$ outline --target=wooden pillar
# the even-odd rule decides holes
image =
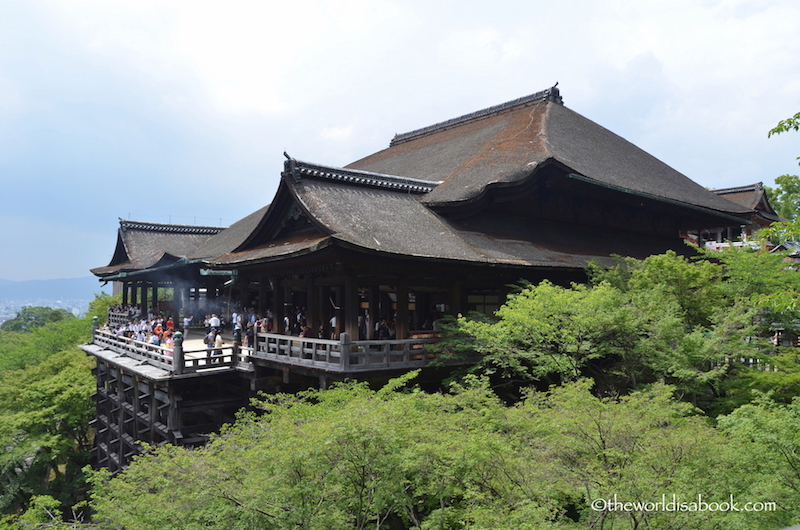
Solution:
[[[343,323],[342,330],[352,337],[358,338],[358,319],[359,305],[358,286],[355,276],[349,275],[345,277],[343,313]]]
[[[375,285],[369,287],[368,303],[369,307],[368,309],[369,315],[369,325],[367,331],[367,339],[377,338],[375,334],[375,325],[379,322],[380,318],[379,300],[380,294],[379,286]]]
[[[184,316],[191,316],[193,311],[191,301],[191,288],[187,287],[182,290],[182,294],[184,301],[183,310],[184,308]]]
[[[170,439],[171,443],[179,443],[179,435],[182,427],[180,413],[178,406],[181,399],[176,389],[174,384],[168,384],[167,387],[168,399],[168,405],[167,428],[170,434]]]
[[[280,313],[281,323],[283,327],[284,319],[285,314],[289,316],[289,327],[282,330],[286,334],[290,336],[294,322],[293,301],[293,291],[290,279],[288,278],[283,280],[283,306]]]
[[[128,282],[122,282],[122,304],[127,306],[128,302],[128,292],[130,287],[130,283]]]
[[[183,344],[184,338],[182,332],[176,332],[174,336],[173,359],[173,373],[180,376],[184,371],[184,361]]]
[[[315,337],[319,326],[319,298],[317,294],[318,287],[315,286],[313,276],[309,275],[307,279],[306,314],[307,325],[311,328]]]
[[[420,309],[420,301],[419,293],[414,292],[414,305],[412,323],[412,331],[421,329],[423,321],[422,312]]]
[[[400,280],[396,288],[397,304],[397,313],[395,325],[396,339],[404,339],[409,338],[409,332],[408,319],[409,315],[408,302],[408,294],[409,296],[408,284],[406,280]]]
[[[208,306],[205,311],[207,313],[214,313],[218,310],[215,306],[216,298],[216,284],[215,280],[210,276],[206,281],[206,300]]]
[[[147,318],[149,306],[148,308],[148,295],[147,293],[148,289],[148,285],[146,281],[142,281],[140,284],[141,296],[140,309],[142,319]]]
[[[389,321],[391,321],[393,317],[392,304],[391,298],[387,292],[379,291],[379,306],[380,304],[378,319],[385,318]]]
[[[329,300],[330,296],[330,288],[325,286],[317,286],[318,304],[318,313],[320,321],[316,328],[313,330],[316,334],[321,327],[322,330],[322,338],[330,338],[330,331],[331,305]]]
[[[159,308],[158,297],[158,282],[154,282],[152,285],[152,302],[153,314],[156,315],[159,313],[158,306]]]
[[[179,316],[182,312],[183,306],[182,290],[178,288],[173,281],[173,291],[172,314],[173,320],[177,322],[179,320]]]
[[[267,306],[268,279],[262,275],[257,282],[259,282],[258,295],[257,309],[256,310],[258,315],[262,317],[265,315]]]
[[[463,305],[463,286],[461,281],[457,280],[452,283],[450,298],[450,313],[453,315],[464,314]]]
[[[115,442],[113,448],[116,453],[120,466],[124,466],[126,463],[124,460],[124,440],[123,436],[125,421],[125,408],[122,404],[126,403],[125,394],[125,379],[127,374],[121,369],[118,369],[117,377],[117,404],[119,407],[114,420],[116,424]]]
[[[273,333],[282,333],[283,331],[284,291],[281,279],[276,277],[272,280],[273,294],[273,304],[272,308],[273,316]]]

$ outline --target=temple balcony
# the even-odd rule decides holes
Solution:
[[[149,344],[95,328],[91,342],[81,347],[89,354],[154,380],[212,375],[224,371],[237,371],[244,374],[256,372],[256,366],[272,367],[283,372],[297,371],[306,375],[329,374],[337,379],[369,377],[371,372],[404,371],[424,367],[437,358],[437,354],[429,350],[429,346],[439,341],[438,334],[430,331],[415,332],[410,339],[351,341],[346,332],[337,340],[300,337],[269,333],[257,333],[254,348],[227,344],[219,348],[208,348],[198,340],[185,341],[176,339],[175,349]],[[442,364],[459,364],[465,361],[448,360]]]

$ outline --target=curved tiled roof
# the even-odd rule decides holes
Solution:
[[[730,201],[741,205],[754,211],[757,218],[761,219],[760,224],[768,224],[773,222],[788,221],[776,213],[770,203],[762,182],[752,184],[734,187],[714,189],[710,191]]]
[[[140,271],[186,258],[205,241],[214,235],[223,231],[224,227],[154,223],[141,222],[120,219],[116,249],[109,265],[91,270],[97,276],[107,276],[120,272]]]
[[[747,208],[719,197],[624,139],[564,106],[558,98],[543,96],[544,92],[535,97],[523,98],[448,122],[400,136],[389,148],[350,164],[347,168],[442,182],[422,200],[433,207],[443,207],[476,201],[494,186],[516,186],[532,177],[537,167],[546,161],[555,161],[599,184],[615,187],[730,214],[742,214],[748,212]]]
[[[512,224],[503,216],[493,220],[492,216],[484,217],[475,224],[468,221],[452,222],[421,203],[416,195],[382,188],[348,184],[317,178],[285,179],[284,184],[305,213],[313,218],[315,224],[325,227],[326,233],[289,235],[255,247],[227,254],[215,260],[214,264],[220,266],[276,260],[311,253],[337,244],[390,255],[428,259],[444,259],[478,264],[567,268],[583,269],[590,260],[608,261],[610,254],[644,257],[671,247],[680,252],[684,249],[678,238],[641,238],[641,234],[614,232],[603,227],[567,226],[562,222],[522,218]]]
[[[597,226],[585,216],[578,227],[575,217],[550,210],[541,215],[529,215],[530,201],[546,195],[550,183],[564,196],[577,197],[576,208],[594,200],[599,185],[607,208],[641,208],[671,217],[730,222],[754,212],[748,205],[737,204],[709,191],[617,135],[563,106],[559,93],[555,88],[395,137],[388,148],[340,169],[287,158],[280,188],[271,203],[224,230],[212,227],[175,228],[171,225],[121,221],[117,250],[110,266],[92,271],[102,277],[118,271],[137,270],[185,258],[216,268],[283,260],[340,246],[391,255],[494,265],[583,268],[590,259],[606,259],[612,254],[641,257],[683,244],[677,236],[668,239],[664,230],[645,236],[625,226]],[[509,193],[492,194],[501,187]],[[482,198],[499,198],[495,204]]]

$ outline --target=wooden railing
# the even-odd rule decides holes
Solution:
[[[96,329],[93,335],[93,343],[115,352],[168,371],[174,374],[184,374],[195,373],[211,369],[215,370],[237,368],[249,364],[246,359],[246,352],[235,352],[233,346],[227,346],[211,349],[205,348],[198,350],[184,350],[181,344],[176,344],[175,348],[171,349],[150,344],[114,334],[110,332]]]
[[[128,311],[118,312],[108,311],[108,322],[109,326],[114,327],[121,327],[130,323],[132,319],[131,315]]]
[[[395,340],[350,341],[347,334],[343,332],[339,340],[308,338],[267,333],[257,333],[255,347],[225,346],[219,348],[195,350],[184,350],[182,340],[176,340],[175,348],[171,349],[142,342],[99,329],[94,330],[93,343],[107,349],[170,372],[175,375],[198,373],[209,370],[230,369],[254,371],[253,360],[259,359],[273,361],[286,365],[302,366],[332,372],[345,373],[375,371],[390,369],[410,369],[422,367],[429,363],[436,355],[427,350],[425,346],[439,341],[438,337],[427,335],[418,338]]]
[[[255,358],[271,360],[285,364],[305,366],[336,372],[353,372],[392,369],[415,368],[425,366],[435,355],[426,350],[425,345],[437,342],[438,338],[430,336],[409,339],[393,340],[350,341],[347,333],[342,333],[341,338],[337,340],[298,337],[266,333],[258,333],[256,345],[251,354]]]

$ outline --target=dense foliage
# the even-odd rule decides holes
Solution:
[[[541,388],[583,377],[594,379],[598,393],[622,394],[661,380],[675,386],[682,397],[712,414],[727,412],[750,399],[751,388],[772,389],[788,399],[797,388],[798,367],[785,357],[794,358],[793,351],[774,348],[770,341],[774,322],[791,326],[800,320],[796,301],[800,299],[800,276],[784,254],[735,249],[709,254],[703,259],[690,259],[671,252],[642,260],[622,259],[613,268],[592,267],[590,285],[558,286],[548,282],[523,286],[497,313],[495,319],[462,316],[445,326],[449,337],[443,348],[455,354],[477,350],[483,357],[471,372],[488,376],[497,391],[509,401],[516,400],[521,390],[533,384]],[[780,373],[764,369],[781,365]]]
[[[72,508],[87,498],[87,488],[82,468],[88,464],[92,441],[90,422],[94,416],[94,406],[91,396],[96,385],[91,370],[94,362],[76,346],[88,341],[91,333],[91,317],[79,319],[67,312],[38,307],[24,307],[11,322],[25,323],[21,326],[5,326],[0,332],[0,445],[3,449],[0,453],[0,528],[33,528],[41,522],[49,528],[58,521],[62,514],[73,518]],[[103,314],[115,299],[102,295],[93,304],[95,313]]]
[[[800,212],[800,176],[786,174],[775,178],[775,182],[776,186],[774,188],[765,186],[765,190],[769,201],[771,205],[777,214],[786,219],[795,220]]]
[[[574,529],[693,528],[772,529],[800,522],[800,399],[800,371],[795,348],[775,346],[771,339],[776,327],[794,333],[800,318],[800,274],[784,254],[733,249],[692,259],[669,253],[642,260],[622,259],[612,268],[592,267],[588,285],[521,285],[494,317],[461,317],[450,322],[443,350],[453,356],[470,350],[481,353],[481,361],[440,393],[426,393],[413,386],[412,373],[377,391],[355,382],[324,391],[264,396],[202,449],[191,450],[170,446],[153,447],[114,479],[101,471],[92,472],[94,528],[261,528]],[[2,456],[0,499],[8,528],[45,528],[79,501],[86,490],[79,470],[91,441],[91,362],[73,346],[87,337],[90,320],[68,319],[24,332],[0,332],[0,441],[7,449]],[[738,510],[703,509],[701,502],[734,503]],[[113,299],[99,298],[89,313],[102,315]],[[620,509],[615,502],[651,503],[651,509]],[[670,500],[688,509],[668,509]]]
[[[113,480],[101,472],[94,474],[95,523],[102,528],[412,528],[425,529],[712,528],[773,529],[800,521],[800,464],[797,460],[800,401],[794,401],[800,376],[794,348],[775,347],[770,340],[776,322],[789,327],[800,320],[800,275],[785,255],[735,249],[692,259],[669,253],[641,261],[622,259],[613,269],[593,268],[589,285],[558,286],[549,282],[520,286],[493,318],[464,316],[449,323],[444,350],[452,353],[480,351],[483,360],[446,392],[431,394],[418,390],[409,375],[376,392],[359,383],[293,395],[263,396],[256,412],[244,413],[203,449],[153,448]],[[662,503],[661,509],[615,509],[615,502]],[[704,502],[731,503],[738,509],[703,509]],[[670,500],[689,509],[668,510]]]
[[[24,306],[15,316],[15,318],[5,321],[0,327],[0,329],[7,331],[29,331],[35,328],[42,327],[48,323],[62,321],[60,320],[75,318],[73,314],[66,310],[61,308],[55,309],[49,307],[33,306]]]
[[[328,529],[332,528],[507,529],[651,528],[734,529],[778,528],[800,514],[796,475],[783,459],[773,460],[780,448],[762,451],[788,430],[769,409],[783,406],[765,402],[751,405],[747,413],[725,418],[725,430],[714,428],[688,404],[673,399],[671,389],[659,384],[625,397],[597,398],[586,379],[567,384],[546,393],[530,392],[512,408],[503,404],[482,380],[469,378],[449,393],[427,394],[416,389],[372,391],[357,383],[328,390],[275,396],[261,402],[262,414],[244,414],[203,449],[194,451],[165,445],[136,460],[127,471],[110,481],[101,473],[95,476],[96,523],[102,528],[151,529]],[[697,503],[701,498],[708,502],[776,502],[777,511],[647,510],[613,510],[613,501]],[[770,422],[766,429],[753,422]]]

